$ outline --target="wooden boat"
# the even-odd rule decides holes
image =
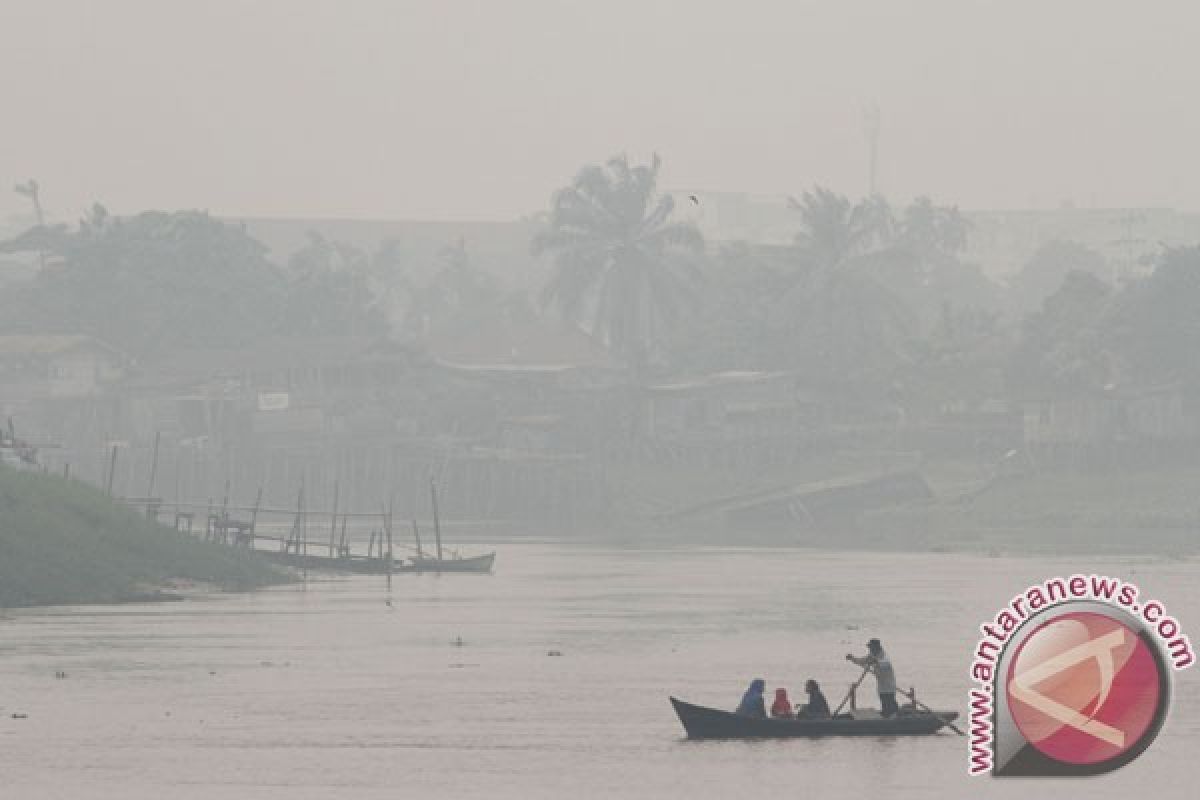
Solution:
[[[694,705],[671,697],[671,703],[689,739],[748,739],[838,736],[885,736],[933,734],[958,717],[958,712],[928,712],[903,709],[899,715],[886,719],[875,710],[860,709],[831,718],[793,719],[753,718],[735,714],[731,712]]]
[[[408,564],[403,565],[398,571],[423,572],[461,572],[484,573],[491,572],[495,558],[495,551],[483,555],[467,557],[437,558],[426,556],[415,556],[410,559]]]
[[[379,534],[379,545],[375,546],[376,536],[373,532],[366,556],[352,555],[345,543],[345,525],[343,521],[342,544],[335,555],[332,529],[327,552],[321,553],[325,546],[314,543],[312,547],[317,553],[304,552],[309,545],[300,542],[298,527],[287,540],[279,540],[287,546],[281,550],[254,549],[255,553],[268,560],[297,569],[331,571],[375,575],[411,573],[490,573],[496,557],[495,551],[481,555],[464,557],[453,551],[448,555],[443,551],[436,489],[431,480],[431,498],[433,506],[436,555],[423,552],[416,520],[412,522],[417,554],[406,560],[392,557],[392,523],[390,509],[383,510],[384,531]],[[300,524],[298,514],[296,526]]]
[[[272,562],[298,569],[320,570],[358,574],[379,575],[409,573],[453,572],[460,573],[487,573],[491,571],[495,557],[494,552],[479,556],[464,558],[459,557],[443,559],[429,558],[414,558],[408,561],[393,559],[390,569],[386,558],[356,556],[330,557],[326,555],[304,554],[266,550],[255,550],[256,554]]]
[[[327,555],[307,554],[259,549],[253,551],[259,556],[272,562],[297,569],[320,570],[358,574],[385,575],[389,570],[387,560],[383,558],[355,556],[331,557]],[[410,566],[406,567],[402,561],[392,560],[391,573],[398,573],[406,571],[412,572],[417,571]]]
[[[428,555],[423,551],[419,532],[416,521],[412,522],[416,553],[401,570],[415,572],[453,572],[486,573],[491,572],[495,558],[495,552],[464,558],[456,553],[449,558],[445,557],[442,544],[438,499],[436,485],[431,478],[430,491],[436,546],[436,555]]]

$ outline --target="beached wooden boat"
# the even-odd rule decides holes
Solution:
[[[935,733],[958,717],[958,712],[931,712],[903,710],[898,716],[884,718],[875,710],[860,709],[831,718],[797,719],[779,719],[746,717],[731,712],[694,705],[671,697],[671,703],[689,739],[746,739],[839,736],[877,736],[926,735]]]

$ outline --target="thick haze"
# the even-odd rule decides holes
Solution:
[[[50,217],[71,220],[94,199],[121,213],[152,207],[197,207],[228,215],[504,219],[536,211],[583,164],[623,150],[640,159],[655,149],[665,158],[663,185],[767,193],[795,192],[817,182],[857,195],[867,188],[862,108],[876,101],[883,116],[879,189],[898,198],[924,193],[965,207],[1148,206],[1200,207],[1195,154],[1200,134],[1200,106],[1195,105],[1197,12],[1191,3],[1007,2],[617,2],[23,2],[4,0],[0,17],[0,92],[4,110],[0,154],[0,219],[28,212],[27,201],[7,188],[18,180],[38,178]]]

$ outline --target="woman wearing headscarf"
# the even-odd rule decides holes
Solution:
[[[788,697],[786,688],[777,688],[775,692],[775,698],[770,711],[771,718],[793,718],[795,715],[790,701]]]
[[[761,679],[756,679],[751,682],[735,712],[740,715],[752,717],[763,718],[767,717],[764,699],[765,681]]]
[[[803,715],[807,717],[814,717],[818,718],[829,717],[831,713],[829,705],[818,684],[815,680],[810,679],[806,682],[805,689],[809,701],[802,708]]]

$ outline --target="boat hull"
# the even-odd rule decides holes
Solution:
[[[428,572],[466,572],[485,573],[491,571],[495,560],[495,552],[483,555],[465,558],[443,559],[417,557],[411,558],[411,563],[405,565],[405,571]]]
[[[382,558],[348,557],[331,557],[323,555],[303,554],[263,550],[254,550],[256,554],[269,561],[296,569],[304,569],[318,571],[346,572],[356,574],[384,575],[389,572],[387,560]],[[393,561],[390,572],[414,571],[399,561]]]
[[[294,568],[377,575],[411,573],[440,573],[445,572],[468,573],[487,573],[491,571],[495,560],[495,552],[468,558],[439,560],[426,558],[414,559],[410,562],[393,560],[390,568],[385,558],[367,558],[359,556],[343,557],[262,550],[255,550],[258,555],[270,561]]]
[[[933,734],[958,717],[957,712],[905,712],[893,717],[840,715],[835,718],[813,719],[765,719],[742,716],[726,711],[693,705],[672,697],[670,701],[689,739],[741,739],[808,738],[830,736],[888,736]]]

